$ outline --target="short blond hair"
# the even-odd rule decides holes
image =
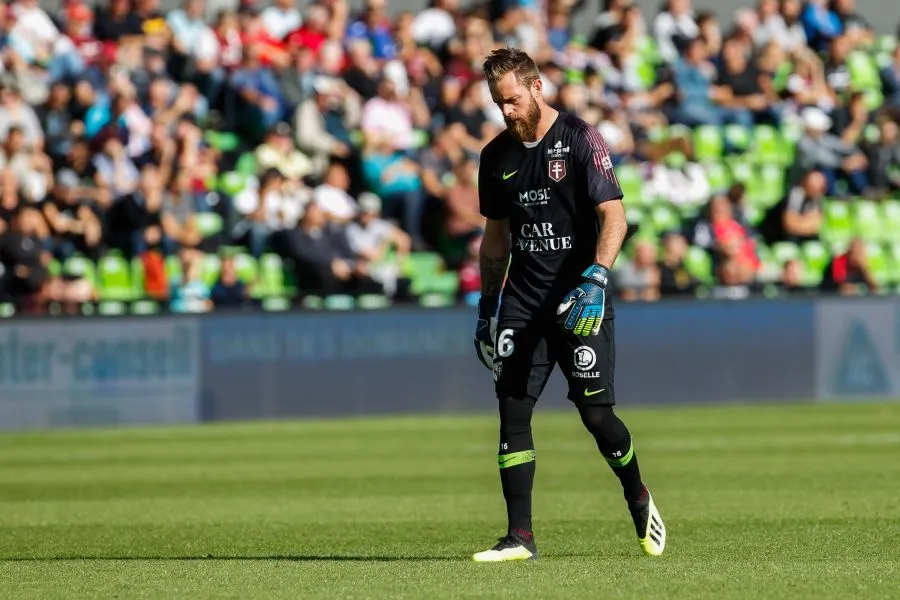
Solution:
[[[525,86],[529,86],[540,77],[540,72],[534,60],[524,51],[514,48],[503,48],[492,51],[484,63],[483,70],[489,83],[495,83],[509,72],[515,73],[516,79]]]

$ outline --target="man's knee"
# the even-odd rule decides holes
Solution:
[[[503,437],[520,434],[526,434],[530,432],[532,415],[535,404],[534,399],[526,398],[520,398],[504,397],[499,400],[500,424],[501,433]]]

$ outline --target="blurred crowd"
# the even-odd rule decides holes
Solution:
[[[900,47],[885,49],[875,71],[880,95],[865,94],[854,85],[852,58],[875,47],[879,38],[851,0],[761,0],[732,16],[694,11],[690,0],[669,0],[651,15],[629,0],[605,0],[588,36],[575,35],[573,24],[587,0],[492,0],[463,8],[457,0],[434,0],[425,10],[389,15],[387,0],[367,0],[356,10],[344,0],[277,0],[264,6],[245,0],[212,15],[204,0],[189,0],[163,15],[156,0],[64,0],[59,11],[48,12],[35,0],[14,0],[0,14],[0,299],[39,305],[48,300],[74,302],[95,300],[98,292],[73,265],[73,257],[97,261],[111,253],[142,263],[148,294],[194,311],[242,301],[248,292],[227,261],[213,286],[196,275],[204,256],[239,247],[256,260],[275,253],[289,265],[301,291],[318,294],[385,293],[400,299],[410,293],[401,268],[410,253],[436,251],[459,276],[459,294],[478,291],[477,249],[482,227],[476,182],[480,149],[505,126],[479,70],[492,48],[515,45],[534,55],[541,68],[549,103],[595,124],[610,143],[617,166],[640,165],[648,191],[655,182],[672,202],[696,205],[697,211],[666,230],[637,237],[617,267],[623,297],[650,300],[666,294],[693,294],[700,282],[683,265],[690,247],[708,250],[718,286],[751,286],[759,279],[761,242],[815,239],[822,220],[823,197],[879,199],[900,191]],[[781,129],[788,122],[801,125],[795,158],[785,171],[784,199],[753,224],[744,213],[746,190],[739,185],[718,186],[699,168],[692,128],[770,125]],[[822,285],[871,284],[861,243],[835,258]],[[164,267],[172,256],[183,266],[176,277]],[[787,264],[780,285],[793,290],[791,268]],[[739,152],[728,137],[722,155]]]

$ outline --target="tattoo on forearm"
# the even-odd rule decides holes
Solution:
[[[502,289],[503,281],[508,265],[508,257],[502,257],[489,256],[482,254],[480,258],[481,291],[484,296],[496,296],[500,294]]]

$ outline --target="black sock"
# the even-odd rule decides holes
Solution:
[[[535,402],[531,399],[516,399],[508,398],[500,401],[500,442],[498,456],[501,483],[507,508],[508,524],[509,531],[514,532],[530,543],[532,534],[532,492],[536,463],[531,427],[531,418]]]
[[[630,503],[635,503],[642,499],[644,487],[630,433],[625,425],[614,413],[611,406],[591,406],[582,408],[580,412],[583,423],[588,430],[595,438],[598,448],[620,481],[625,499]]]

